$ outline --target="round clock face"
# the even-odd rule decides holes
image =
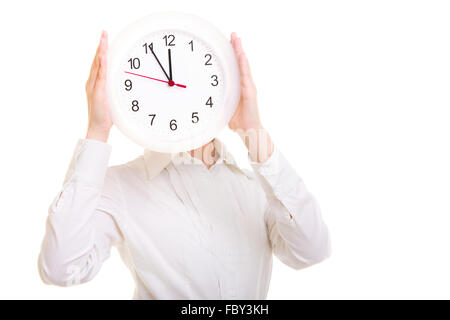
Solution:
[[[173,152],[184,151],[198,147],[214,138],[229,120],[237,105],[239,89],[236,85],[239,81],[234,55],[230,55],[230,46],[227,40],[214,29],[203,21],[195,19],[191,16],[180,15],[188,20],[181,26],[179,17],[174,24],[173,14],[165,15],[166,19],[159,20],[152,16],[146,19],[153,22],[151,30],[141,29],[145,27],[145,23],[136,27],[132,37],[115,45],[120,46],[120,50],[115,49],[112,64],[108,71],[108,85],[114,123],[131,139],[145,147],[160,152]],[[166,25],[173,27],[161,28]]]

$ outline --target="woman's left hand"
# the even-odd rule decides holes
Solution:
[[[257,90],[252,77],[248,60],[242,47],[241,39],[233,32],[231,35],[231,43],[237,59],[239,67],[241,79],[241,97],[237,108],[232,118],[228,124],[231,130],[235,131],[238,130],[242,130],[246,131],[252,129],[257,130],[262,128],[262,126],[259,115],[257,100]]]
[[[241,95],[239,103],[235,112],[228,124],[229,128],[240,135],[249,151],[250,156],[253,161],[262,162],[266,161],[273,152],[274,147],[269,135],[262,125],[259,114],[257,99],[257,91],[252,77],[248,60],[242,47],[241,39],[233,32],[231,35],[231,43],[235,53],[238,62],[241,80]]]

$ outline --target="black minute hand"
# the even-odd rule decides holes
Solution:
[[[171,79],[166,72],[159,60],[151,47],[150,48],[150,49],[152,53],[159,65],[163,71],[168,80],[171,81]]]
[[[172,70],[171,55],[171,50],[169,47],[168,51],[168,55],[169,67],[169,77],[170,77],[169,81],[173,80]]]

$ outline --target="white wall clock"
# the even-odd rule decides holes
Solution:
[[[107,89],[111,115],[114,123],[126,136],[143,147],[154,151],[170,153],[190,150],[198,147],[213,139],[225,127],[235,111],[240,95],[240,79],[237,61],[229,41],[214,27],[202,19],[192,15],[177,13],[161,13],[148,16],[134,23],[121,32],[111,45],[108,56],[108,68]]]

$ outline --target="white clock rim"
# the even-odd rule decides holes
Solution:
[[[153,151],[164,153],[173,153],[191,150],[199,147],[207,143],[219,135],[226,126],[236,110],[240,96],[240,77],[238,63],[230,43],[222,33],[207,21],[195,15],[183,13],[168,12],[149,15],[133,23],[124,29],[115,39],[110,47],[108,54],[107,91],[108,104],[113,122],[122,133],[140,146]],[[218,59],[222,65],[224,79],[223,114],[219,116],[215,126],[211,125],[199,136],[195,136],[190,139],[169,143],[143,137],[139,129],[131,123],[124,120],[123,110],[120,106],[117,92],[114,88],[114,72],[120,65],[121,59],[130,47],[147,34],[168,29],[180,30],[191,33],[213,48]]]

